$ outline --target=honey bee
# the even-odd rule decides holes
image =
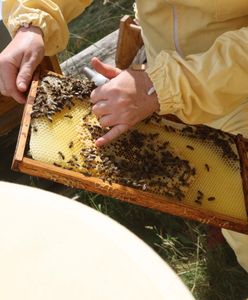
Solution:
[[[64,117],[67,118],[72,119],[73,117],[73,116],[69,114],[65,114]]]
[[[190,145],[186,145],[187,148],[191,150],[194,150],[194,147]]]
[[[52,164],[57,167],[61,167],[61,165],[55,162]]]
[[[65,158],[64,154],[60,151],[59,150],[58,154],[61,159],[64,160]]]

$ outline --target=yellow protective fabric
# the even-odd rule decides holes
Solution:
[[[2,0],[3,14],[3,20],[9,31],[12,37],[14,36],[19,27],[26,23],[32,23],[32,25],[40,27],[43,32],[47,57],[51,56],[63,50],[67,45],[69,37],[69,33],[67,23],[80,14],[93,0],[75,0],[71,1],[55,0]]]
[[[227,241],[234,251],[237,257],[237,259],[240,265],[248,272],[248,237],[247,235],[236,232],[230,230],[222,229],[222,233]]]
[[[171,113],[176,115],[184,122],[193,124],[206,122],[210,125],[234,133],[240,132],[248,138],[248,24],[248,5],[247,0],[164,0],[136,0],[136,15],[142,27],[143,37],[146,48],[149,67],[147,71],[155,87],[160,103],[160,114]],[[90,0],[53,0],[3,0],[3,13],[4,21],[13,37],[18,28],[25,22],[38,26],[43,30],[46,46],[46,55],[52,55],[65,48],[68,40],[68,29],[66,23],[81,13],[91,2]],[[235,250],[239,260],[244,268],[248,270],[247,251],[248,236],[236,234],[225,234],[226,238]]]
[[[248,73],[248,4],[246,0],[239,0],[235,1],[229,0],[204,1],[190,0],[149,1],[137,0],[137,16],[143,29],[143,38],[145,43],[149,66],[147,71],[154,85],[160,101],[160,114],[170,113],[175,114],[184,122],[193,124],[210,122],[234,111],[237,106],[247,101],[248,93],[248,87],[247,83]],[[245,124],[248,128],[248,117]]]

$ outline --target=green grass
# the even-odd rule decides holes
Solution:
[[[125,203],[117,200],[83,191],[68,189],[66,195],[79,201],[109,216],[133,232],[149,245],[173,268],[196,298],[198,300],[243,300],[248,298],[248,275],[237,263],[234,253],[226,243],[218,245],[212,249],[208,245],[208,235],[209,227],[198,223],[189,221],[162,213],[156,212],[152,210]],[[120,18],[124,15],[133,13],[132,7],[133,1],[128,0],[108,1],[108,4],[104,5],[102,0],[95,0],[93,4],[80,16],[70,24],[71,37],[68,47],[60,56],[60,60],[62,61],[92,44],[93,43],[118,28]]]
[[[69,44],[67,48],[59,57],[61,62],[73,55],[86,48],[118,28],[121,17],[127,14],[129,15],[133,15],[133,0],[105,1],[107,2],[105,5],[103,0],[95,0],[93,4],[86,9],[84,13],[74,20],[69,24],[70,36]]]

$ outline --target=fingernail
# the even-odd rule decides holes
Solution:
[[[19,82],[18,84],[18,88],[22,90],[26,90],[27,88],[26,84],[23,82]]]
[[[97,147],[100,147],[104,145],[105,141],[103,138],[98,138],[95,143]]]

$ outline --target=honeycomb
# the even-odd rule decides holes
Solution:
[[[32,115],[30,141],[30,154],[35,160],[82,173],[87,176],[95,176],[111,184],[115,182],[142,190],[166,196],[184,203],[244,220],[247,220],[237,147],[232,136],[227,133],[204,126],[188,126],[170,121],[154,115],[135,126],[132,130],[109,145],[99,149],[95,145],[94,140],[103,134],[105,130],[101,128],[96,118],[91,112],[91,105],[89,101],[89,92],[86,88],[82,94],[78,87],[80,82],[76,82],[77,89],[73,88],[70,80],[64,81],[60,77],[44,76],[41,82]],[[56,108],[54,97],[58,99]],[[81,85],[85,86],[85,82]]]

